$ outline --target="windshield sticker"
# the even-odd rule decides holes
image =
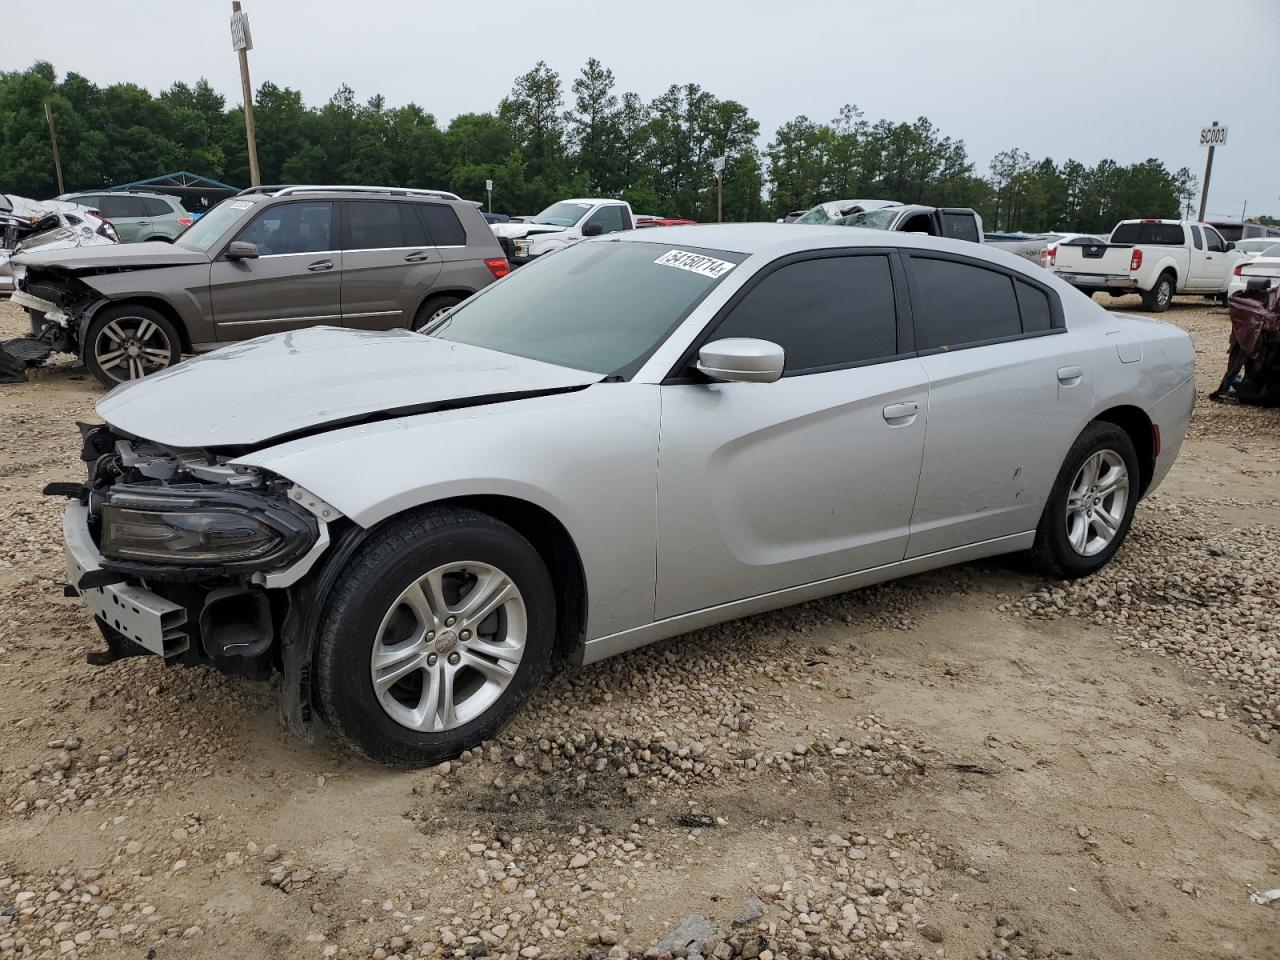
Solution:
[[[735,264],[704,255],[678,250],[672,250],[653,261],[657,264],[678,268],[699,274],[714,279],[718,279],[734,268]]]
[[[230,205],[231,209],[241,210],[250,209],[254,204],[250,201],[239,200],[241,201],[233,201]]]

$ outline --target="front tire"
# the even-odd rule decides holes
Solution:
[[[513,717],[538,684],[552,656],[555,630],[555,602],[551,579],[536,549],[514,529],[481,512],[458,508],[434,508],[395,520],[368,538],[340,575],[322,618],[315,662],[320,709],[341,740],[373,760],[389,764],[424,765],[445,761],[497,734]]]
[[[1032,553],[1037,562],[1051,574],[1067,579],[1079,578],[1096,572],[1114,556],[1127,536],[1138,500],[1140,475],[1136,451],[1130,436],[1116,424],[1096,420],[1084,430],[1068,452],[1040,520]]]
[[[1158,278],[1154,287],[1149,291],[1142,292],[1142,300],[1144,309],[1150,312],[1163,312],[1168,310],[1176,291],[1174,279],[1170,274],[1164,273]]]
[[[175,326],[159,312],[149,307],[128,303],[102,308],[90,323],[81,346],[81,358],[88,370],[105,386],[109,388],[173,366],[181,360],[181,341]]]

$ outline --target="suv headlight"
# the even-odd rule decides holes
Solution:
[[[514,255],[519,256],[528,256],[531,241],[527,239],[516,239],[513,243]]]
[[[208,567],[231,571],[249,571],[283,566],[307,551],[319,536],[315,519],[283,501],[255,493],[215,489],[195,492],[188,488],[144,488],[119,485],[111,490],[100,512],[100,549],[104,557],[124,567],[132,563]]]

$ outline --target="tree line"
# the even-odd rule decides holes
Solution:
[[[380,94],[361,102],[345,83],[321,107],[307,106],[299,91],[266,81],[255,93],[255,119],[263,183],[358,183],[440,188],[483,200],[485,180],[493,180],[495,210],[528,215],[565,196],[601,195],[625,198],[640,212],[714,221],[716,205],[713,159],[727,157],[723,199],[725,220],[767,220],[830,198],[876,198],[978,208],[988,229],[1109,231],[1120,218],[1176,216],[1195,194],[1195,178],[1184,168],[1173,172],[1155,158],[1124,166],[1107,158],[1090,167],[1074,160],[1034,159],[1020,149],[1003,150],[980,174],[961,140],[944,134],[923,116],[910,123],[868,119],[850,104],[828,123],[800,116],[782,125],[762,149],[759,124],[744,105],[691,83],[675,84],[649,102],[633,92],[619,92],[612,71],[592,57],[568,85],[543,61],[515,79],[511,91],[492,112],[460,114],[444,124],[416,103],[390,107]],[[40,61],[25,71],[0,72],[0,191],[44,199],[57,191],[44,103],[53,109],[67,190],[99,188],[183,169],[241,186],[249,183],[243,107],[229,105],[206,81],[177,82],[157,95],[129,82],[101,87],[73,71],[59,80],[52,64]]]

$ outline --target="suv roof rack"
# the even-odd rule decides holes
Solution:
[[[397,195],[412,195],[429,196],[444,199],[462,199],[450,191],[431,189],[408,188],[384,186],[320,185],[292,185],[279,188],[258,188],[264,192],[268,189],[275,189],[275,195],[279,196],[305,192],[334,192],[373,193]]]
[[[268,194],[276,192],[288,186],[283,184],[275,184],[269,185],[251,186],[240,191],[235,195],[237,196]]]

